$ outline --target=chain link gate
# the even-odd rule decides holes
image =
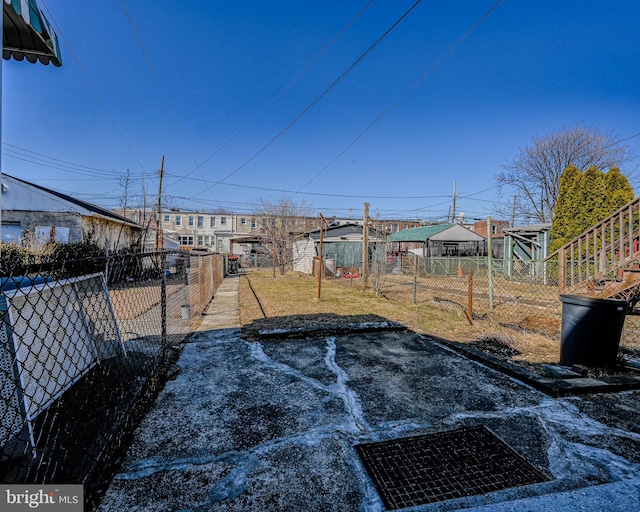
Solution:
[[[84,483],[88,505],[96,500],[112,475],[114,461],[124,448],[123,441],[155,397],[171,363],[177,358],[183,340],[193,331],[224,275],[223,258],[220,254],[193,254],[183,251],[165,252],[73,259],[51,263],[17,262],[11,265],[3,261],[0,302],[0,478],[7,483]]]

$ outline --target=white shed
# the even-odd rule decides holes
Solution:
[[[347,224],[338,226],[330,226],[324,229],[323,236],[323,255],[325,259],[334,260],[336,268],[347,267],[362,268],[363,227],[355,224]],[[320,237],[320,229],[306,233],[293,244],[293,270],[309,274],[313,274],[313,259],[319,255]],[[369,242],[369,257],[371,258],[373,251],[380,247],[384,250],[386,242],[385,235],[380,233],[373,228],[369,228],[368,238]]]

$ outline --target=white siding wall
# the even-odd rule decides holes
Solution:
[[[309,238],[304,238],[293,243],[293,259],[294,257],[293,267],[294,271],[302,272],[308,274],[312,274],[313,270],[313,258],[315,255],[315,246],[314,241]]]

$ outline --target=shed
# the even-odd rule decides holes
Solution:
[[[515,227],[503,230],[505,237],[505,259],[507,275],[514,277],[520,275],[529,279],[541,276],[546,278],[545,265],[543,261],[549,254],[550,235],[552,223],[540,223],[526,226]]]
[[[543,223],[525,226],[509,228],[503,230],[505,235],[505,251],[508,256],[513,259],[526,260],[540,260],[545,259],[548,255],[548,250],[550,239],[551,223]]]
[[[421,255],[426,257],[461,256],[475,256],[484,255],[486,251],[486,242],[484,237],[457,223],[446,223],[402,230],[391,235],[390,240],[395,250],[402,252],[419,249]]]
[[[323,234],[323,246],[322,250],[325,260],[335,260],[335,268],[362,268],[363,226],[355,224],[346,224],[338,226],[330,226],[325,228]],[[309,274],[313,274],[313,259],[320,254],[320,230],[315,230],[306,233],[293,243],[293,270]],[[385,235],[372,228],[368,228],[369,252],[370,261],[377,255],[385,256],[386,239]]]

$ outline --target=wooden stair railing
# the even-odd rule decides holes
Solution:
[[[558,259],[558,281],[559,293],[583,294],[602,298],[626,295],[640,286],[640,249],[640,197],[638,197],[557,250],[544,260],[548,261]]]

